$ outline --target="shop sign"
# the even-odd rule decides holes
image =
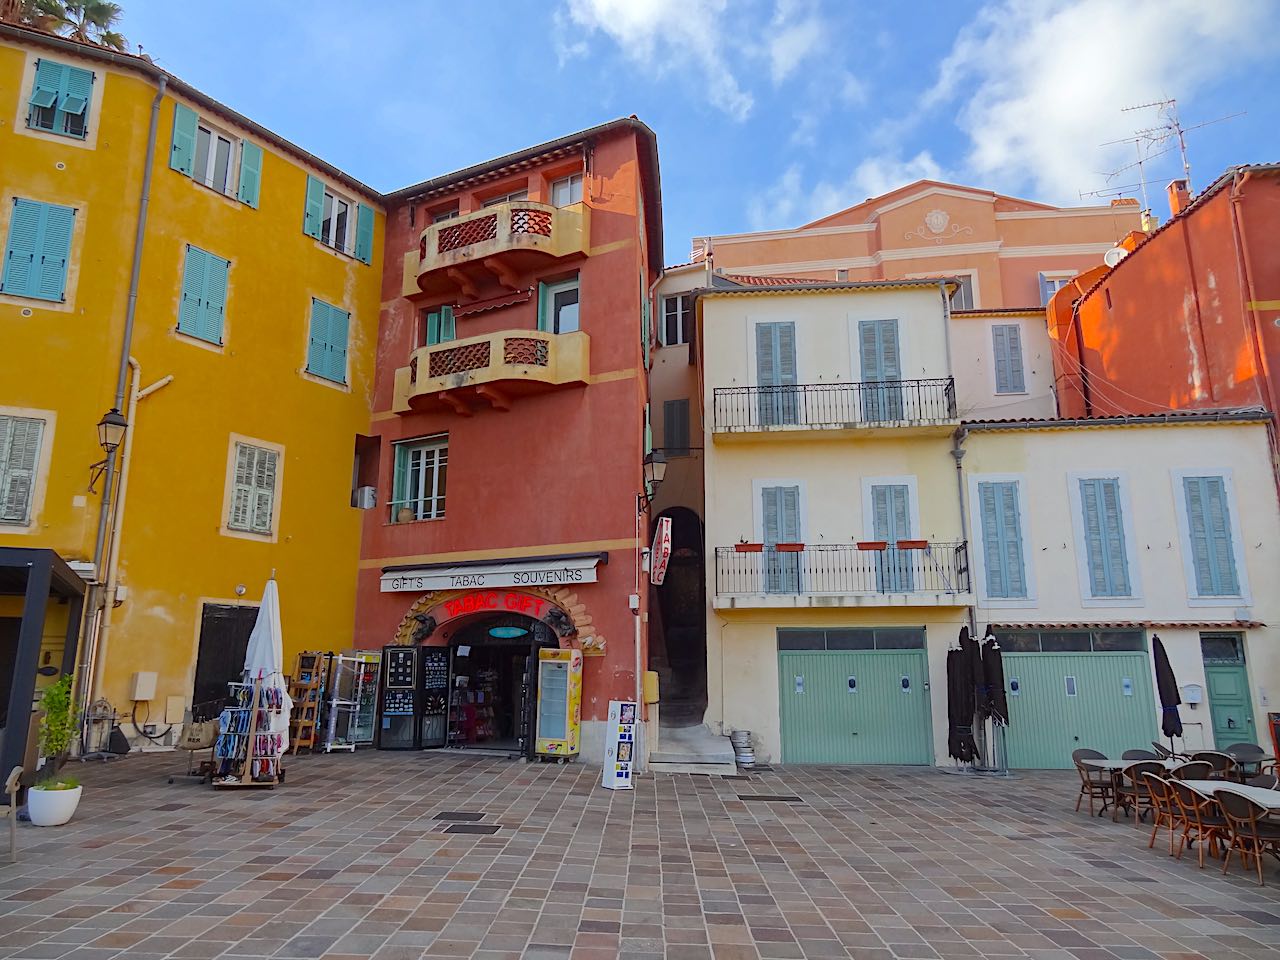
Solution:
[[[664,581],[672,550],[672,521],[670,517],[663,517],[658,520],[650,555],[650,582],[655,585],[661,585]]]
[[[501,562],[492,564],[424,568],[383,573],[380,585],[381,592],[423,592],[439,590],[572,585],[597,582],[598,556],[562,560]]]

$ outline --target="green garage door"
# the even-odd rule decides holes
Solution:
[[[932,762],[927,664],[923,630],[885,630],[779,631],[779,656],[782,759],[784,763],[859,764],[928,764]],[[918,637],[919,649],[896,647],[892,644],[916,643]],[[857,642],[871,648],[847,649]],[[884,649],[874,647],[878,636]]]
[[[1007,737],[1008,765],[1012,768],[1071,768],[1071,751],[1080,748],[1096,749],[1111,757],[1119,757],[1126,749],[1147,748],[1158,736],[1156,703],[1152,688],[1150,662],[1146,651],[1111,650],[1111,646],[1131,646],[1133,639],[1120,639],[1111,644],[1092,639],[1087,632],[1071,635],[1069,644],[1058,642],[1064,635],[1045,632],[1043,646],[1052,649],[1062,645],[1079,646],[1082,635],[1087,650],[1064,652],[1016,652],[1017,647],[1032,646],[1026,638],[1021,642],[1002,636],[1010,715]]]

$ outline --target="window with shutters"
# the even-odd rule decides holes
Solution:
[[[992,324],[992,333],[996,394],[1021,394],[1026,392],[1023,356],[1020,324]]]
[[[259,206],[264,151],[260,146],[240,137],[181,103],[175,103],[171,144],[170,167],[205,187],[227,196],[233,196],[245,205],[255,208]]]
[[[92,71],[42,58],[36,61],[35,75],[28,99],[27,128],[84,140],[88,133],[89,113],[95,76]]]
[[[229,270],[229,261],[196,247],[187,244],[181,288],[177,326],[177,332],[220,346],[223,341]]]
[[[1075,275],[1071,272],[1057,272],[1047,273],[1043,272],[1038,274],[1038,279],[1041,301],[1041,305],[1047,305],[1049,301],[1056,292],[1068,284]]]
[[[557,283],[539,283],[538,330],[558,334],[573,332],[580,329],[579,318],[579,280],[576,275],[572,278]]]
[[[0,283],[0,294],[43,300],[61,302],[66,299],[66,286],[72,237],[77,210],[73,208],[16,197],[12,199],[12,209]]]
[[[898,542],[914,539],[917,525],[918,499],[916,478],[912,476],[864,478],[862,486],[864,530],[871,540],[885,542],[886,548],[875,554],[877,590],[886,593],[910,592],[914,589],[913,554],[909,549],[899,549]]]
[[[308,176],[304,208],[304,233],[335,250],[369,264],[372,260],[375,213],[368,205],[356,202],[315,177]]]
[[[347,383],[347,355],[350,313],[340,308],[313,297],[311,311],[306,372],[341,385]]]
[[[394,447],[394,475],[390,517],[391,523],[444,519],[448,454],[447,435],[442,434],[421,439],[396,443]]]
[[[193,174],[192,179],[223,194],[231,194],[235,186],[235,164],[237,140],[227,133],[202,120],[197,124]]]
[[[974,479],[972,493],[980,533],[981,564],[986,598],[992,600],[1024,601],[1032,598],[1024,544],[1023,511],[1020,496],[1020,482],[1016,479]]]
[[[663,324],[662,329],[662,343],[666,346],[688,344],[692,338],[694,318],[694,294],[679,294],[662,297]]]
[[[1127,540],[1125,499],[1120,478],[1115,476],[1072,476],[1068,479],[1073,486],[1072,499],[1075,512],[1080,572],[1086,599],[1126,599],[1135,597],[1134,579],[1131,573]]]
[[[265,536],[274,535],[280,477],[280,450],[238,441],[233,444],[230,500],[226,526],[229,530]]]
[[[419,346],[432,346],[454,340],[456,336],[456,323],[452,306],[445,305],[440,307],[422,310],[420,315],[421,319]]]
[[[681,456],[688,456],[690,452],[690,402],[687,398],[663,401],[664,423],[663,449],[666,457]]]
[[[859,320],[857,330],[860,373],[863,386],[860,391],[862,420],[870,423],[900,420],[904,418],[904,406],[902,380],[902,360],[897,319]]]
[[[790,321],[755,323],[755,347],[757,402],[757,414],[760,426],[775,426],[799,423],[799,403],[795,322]]]
[[[1187,471],[1175,473],[1180,498],[1179,509],[1190,591],[1194,598],[1209,601],[1218,597],[1233,603],[1245,597],[1240,557],[1238,553],[1239,531],[1234,513],[1230,483],[1227,475]]]
[[[33,501],[45,421],[34,418],[0,415],[0,524],[28,526],[32,519]]]
[[[761,555],[765,593],[799,593],[802,589],[800,553],[777,550],[777,544],[793,544],[802,542],[800,486],[756,482],[759,495],[763,549]]]

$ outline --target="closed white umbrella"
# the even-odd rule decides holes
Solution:
[[[273,687],[280,690],[282,705],[281,713],[270,713],[270,732],[283,734],[285,750],[288,745],[288,727],[292,706],[283,672],[283,644],[278,587],[273,577],[267,582],[254,626],[249,638],[244,667],[246,683],[261,679],[264,688]]]

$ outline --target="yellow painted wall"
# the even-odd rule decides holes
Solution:
[[[121,550],[121,580],[129,595],[116,611],[102,693],[124,712],[131,673],[148,669],[160,673],[153,715],[167,696],[191,694],[202,601],[235,602],[237,584],[245,587],[244,601],[256,600],[274,568],[280,586],[287,661],[301,649],[350,647],[360,515],[349,506],[354,434],[367,430],[378,316],[383,216],[378,211],[372,266],[333,251],[302,233],[306,176],[318,176],[356,201],[370,201],[199,103],[182,101],[215,124],[264,148],[259,209],[204,187],[168,167],[175,98],[167,94],[161,107],[132,355],[141,363],[143,387],[169,375],[174,381],[139,404]],[[94,426],[113,401],[150,111],[156,88],[146,76],[93,61],[77,62],[97,75],[87,142],[26,132],[24,120],[33,60],[42,55],[69,62],[62,54],[0,43],[0,148],[5,174],[0,185],[0,238],[7,237],[12,196],[77,206],[66,304],[0,296],[0,324],[7,348],[0,352],[0,408],[37,412],[57,422],[44,436],[51,462],[38,478],[40,509],[29,532],[0,527],[0,545],[53,547],[68,559],[91,559],[100,498],[87,490],[89,465],[102,457]],[[222,534],[232,434],[283,447],[275,537]],[[222,348],[175,333],[186,244],[196,245],[231,261]],[[312,296],[351,311],[346,388],[304,374]]]

